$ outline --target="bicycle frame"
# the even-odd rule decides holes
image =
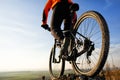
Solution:
[[[109,50],[109,30],[106,22],[103,16],[99,13],[95,11],[87,11],[81,15],[71,31],[69,30],[65,31],[65,30],[62,32],[69,32],[70,38],[65,38],[64,43],[66,44],[60,44],[63,47],[56,45],[60,43],[59,42],[59,41],[55,39],[54,45],[52,49],[51,50],[49,64],[49,68],[50,74],[52,78],[57,78],[57,79],[61,77],[64,73],[65,67],[65,61],[70,61],[73,69],[77,75],[78,74],[79,74],[87,76],[95,76],[101,71],[104,66],[105,62],[106,62]],[[60,50],[60,49],[63,48],[65,49],[61,51]],[[67,52],[65,52],[65,56],[64,54],[64,50]],[[66,42],[69,41],[70,41],[70,43]],[[60,57],[59,58],[59,53],[60,55]],[[62,56],[62,52],[63,52],[63,54]],[[57,74],[56,72],[57,70]]]
[[[53,50],[54,48],[53,52],[54,50],[53,59],[53,63],[60,63],[61,59],[60,56],[58,62],[57,59],[55,57],[55,51],[56,53],[55,47],[56,49],[58,42],[56,38],[54,41],[54,46]],[[63,33],[69,32],[72,40],[72,37],[75,41],[75,39],[79,40],[75,35],[77,34],[74,34],[74,31],[67,30],[63,30]],[[76,54],[71,53],[75,56],[76,56],[76,58],[80,56],[88,50],[84,49],[83,50]],[[91,41],[80,33],[79,32],[75,32],[78,34],[82,37],[89,42],[91,42]],[[70,53],[74,50],[70,50],[70,51],[67,52],[71,52]],[[88,45],[90,47],[92,46],[90,45],[92,44]],[[73,46],[68,45],[71,47]],[[76,42],[72,43],[75,44],[75,43]],[[70,49],[75,49],[73,48],[72,48]],[[61,44],[60,43],[60,45],[61,45]],[[90,54],[90,53],[89,52],[89,54]]]
[[[71,35],[74,39],[75,41],[75,39],[80,40],[75,36],[77,34],[84,38],[86,40],[84,41],[88,41],[86,42],[90,44],[87,44],[87,47],[92,47],[92,51],[94,46],[93,44],[92,46],[92,41],[91,41],[86,37],[81,34],[82,33],[76,32],[76,34],[74,36],[74,33],[70,32]],[[80,56],[88,50],[89,49],[84,49],[78,53],[77,51],[77,54],[73,54],[75,57],[76,55],[76,58]],[[92,53],[87,53],[90,54]],[[75,45],[75,42],[74,43]],[[86,46],[86,45],[85,44],[85,46]],[[91,52],[91,49],[90,50]]]

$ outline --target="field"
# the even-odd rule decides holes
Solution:
[[[42,76],[46,76],[46,79],[48,80],[49,77],[50,79],[48,71],[21,71],[19,72],[0,72],[0,80],[41,80],[42,78]]]
[[[0,80],[42,80],[42,77],[45,76],[45,80],[50,80],[49,72],[47,71],[21,71],[17,72],[0,72]],[[102,80],[105,78],[105,80],[120,80],[120,70],[118,69],[119,70],[115,70],[103,71],[103,73],[99,76],[103,78],[99,79]],[[88,78],[88,80],[92,80],[91,78]],[[97,79],[95,78],[93,78],[93,80],[95,80]],[[76,80],[81,80],[79,79],[78,79]]]

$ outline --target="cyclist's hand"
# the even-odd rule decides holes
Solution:
[[[49,28],[48,24],[43,24],[40,26],[46,30],[50,31],[50,26]]]

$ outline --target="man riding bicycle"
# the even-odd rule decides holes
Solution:
[[[71,62],[73,69],[73,70],[78,76],[79,74],[82,75],[92,77],[98,75],[99,73],[103,68],[107,59],[108,54],[109,50],[110,42],[109,30],[107,24],[107,23],[104,18],[99,12],[95,11],[89,11],[82,13],[76,23],[76,19],[77,19],[75,11],[76,11],[79,9],[78,5],[73,5],[75,4],[71,1],[73,0],[48,0],[46,4],[43,12],[42,25],[41,25],[43,28],[48,30],[51,31],[51,32],[55,39],[55,41],[50,53],[49,66],[49,70],[51,78],[56,79],[60,78],[64,73],[65,67],[65,62],[66,60]],[[51,26],[50,28],[47,24],[48,13],[50,10],[51,8],[53,11],[53,13],[51,19]],[[64,20],[64,31],[61,30],[61,25]],[[59,53],[58,51],[60,51],[60,55]],[[57,69],[56,67],[57,65]]]
[[[44,8],[43,12],[42,23],[41,27],[43,27],[43,28],[51,31],[51,33],[54,37],[56,39],[63,43],[66,42],[68,42],[62,46],[67,47],[68,47],[70,39],[69,40],[70,35],[69,32],[66,32],[64,35],[61,29],[61,25],[64,20],[64,30],[71,30],[77,19],[77,16],[75,12],[74,11],[72,15],[71,16],[70,7],[73,3],[72,0],[48,0]],[[47,22],[48,16],[48,12],[49,12],[52,7],[52,9],[53,11],[51,19],[51,27],[48,26]],[[65,48],[61,48],[64,49],[60,51],[62,51],[61,53],[65,52],[65,50],[64,50]]]

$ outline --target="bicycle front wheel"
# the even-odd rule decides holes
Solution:
[[[52,79],[59,79],[64,73],[65,61],[64,60],[59,58],[59,53],[61,48],[60,48],[56,46],[54,46],[51,50],[51,52],[49,60],[49,69],[50,75]]]
[[[101,14],[97,12],[93,11],[89,11],[87,12],[86,12],[82,15],[81,16],[78,20],[74,27],[75,33],[76,31],[76,33],[75,37],[76,36],[78,40],[76,41],[79,43],[76,43],[76,48],[78,52],[79,53],[84,47],[83,43],[84,45],[85,39],[83,38],[86,38],[92,42],[92,47],[94,48],[89,48],[88,51],[85,52],[78,57],[77,57],[76,61],[72,61],[72,66],[74,70],[77,74],[81,74],[87,76],[94,76],[98,74],[104,66],[105,63],[108,55],[109,49],[109,32],[107,24],[105,20]],[[91,47],[90,45],[89,47]],[[89,50],[90,49],[92,50]]]

